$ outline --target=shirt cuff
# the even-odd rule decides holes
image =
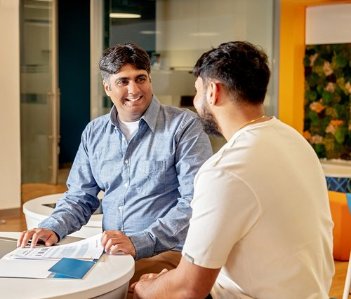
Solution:
[[[46,219],[44,220],[38,224],[38,228],[42,228],[51,230],[56,234],[58,238],[58,242],[62,240],[66,235],[64,232],[58,229],[52,225],[51,224],[49,219]]]
[[[154,255],[154,250],[155,242],[148,232],[143,232],[131,235],[128,236],[132,242],[135,248],[136,253],[135,260],[137,260],[143,258],[150,257]]]

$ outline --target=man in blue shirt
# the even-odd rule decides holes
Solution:
[[[163,252],[176,253],[176,259],[180,259],[180,254],[187,232],[191,213],[190,202],[193,196],[193,180],[200,166],[211,156],[212,152],[208,136],[204,133],[201,122],[195,113],[177,108],[161,105],[153,93],[150,74],[150,59],[144,50],[133,44],[115,46],[105,50],[99,63],[105,91],[112,101],[114,105],[110,113],[91,121],[84,130],[77,154],[67,181],[68,190],[58,203],[51,216],[39,224],[39,228],[32,229],[22,233],[18,241],[18,246],[25,246],[31,238],[33,247],[40,240],[44,241],[46,246],[53,245],[67,235],[76,231],[86,224],[100,203],[97,195],[101,190],[105,193],[102,201],[103,221],[103,232],[102,242],[106,252],[113,254],[122,252],[133,256],[136,260],[152,257]],[[166,255],[161,260],[169,260]],[[162,264],[159,269],[166,267]],[[138,272],[138,262],[136,268]]]

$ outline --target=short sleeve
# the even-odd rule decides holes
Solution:
[[[260,207],[258,200],[248,184],[240,178],[236,176],[231,172],[221,169],[208,169],[198,173],[195,184],[194,198],[192,204],[193,212],[188,233],[183,251],[184,258],[197,265],[208,268],[219,268],[224,265],[233,247],[247,234],[250,229],[256,222],[260,213]]]

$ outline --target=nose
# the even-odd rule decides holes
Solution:
[[[135,94],[139,92],[140,90],[139,86],[138,85],[134,80],[130,80],[128,86],[128,94]]]

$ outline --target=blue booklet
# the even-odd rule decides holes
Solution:
[[[53,273],[53,278],[65,278],[82,279],[85,275],[93,266],[96,262],[97,261],[88,261],[70,258],[63,258],[60,260],[48,270]]]

